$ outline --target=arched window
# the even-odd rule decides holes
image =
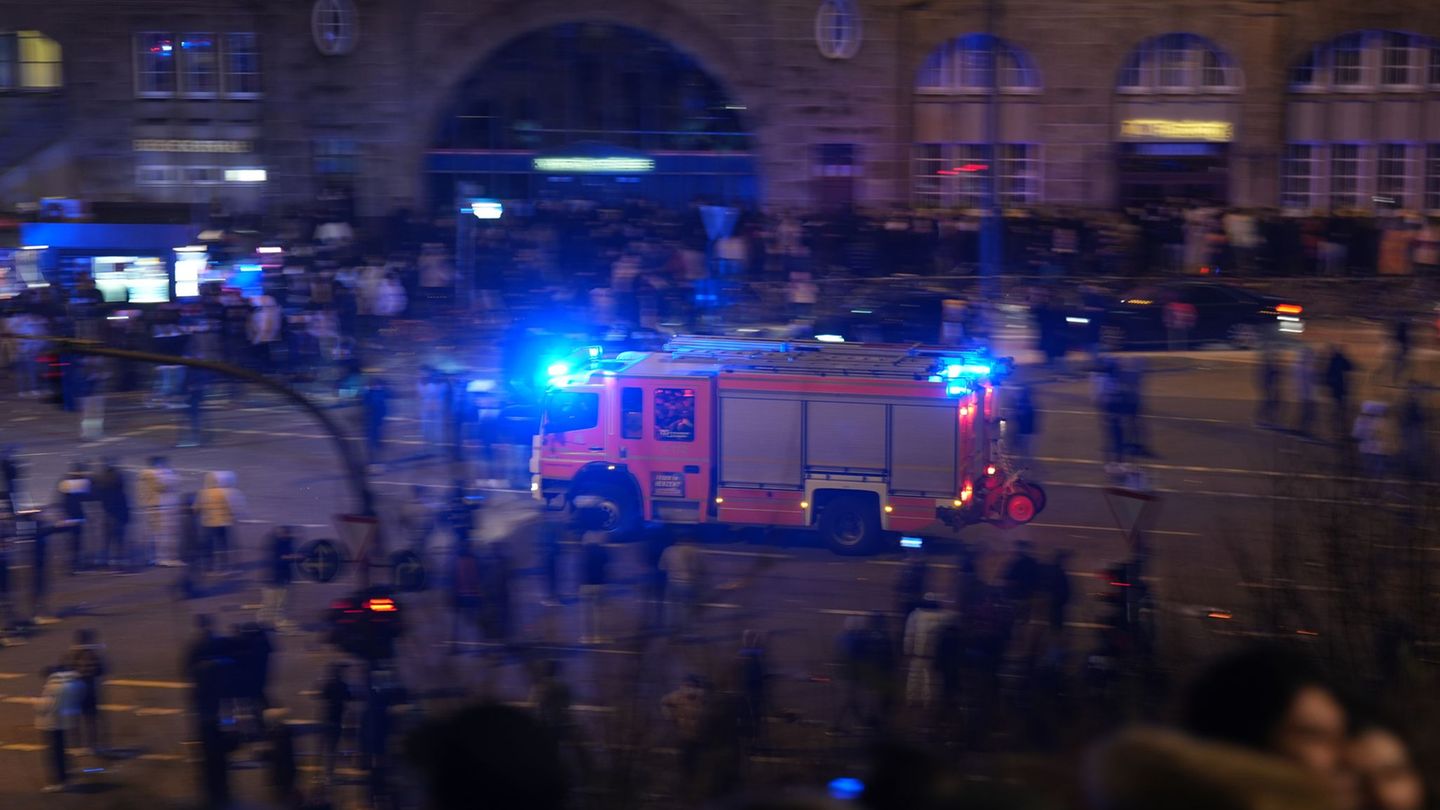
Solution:
[[[1351,31],[1316,47],[1291,68],[1289,79],[1291,89],[1300,92],[1359,92],[1379,90],[1389,92],[1421,91],[1426,85],[1440,87],[1440,41],[1403,31]]]
[[[860,45],[862,33],[861,17],[855,0],[823,0],[817,12],[815,27],[815,35],[817,47],[823,56],[830,59],[850,59],[857,53]]]
[[[58,90],[63,86],[62,65],[62,48],[56,41],[37,31],[24,30],[12,32],[0,32],[0,91],[47,91]]]
[[[1132,51],[1122,67],[1118,82],[1118,90],[1129,93],[1220,93],[1237,91],[1241,82],[1240,72],[1233,59],[1211,41],[1197,35],[1186,33],[1171,33],[1147,40]]]
[[[927,94],[964,94],[989,92],[991,85],[989,50],[995,48],[994,64],[998,70],[998,85],[1001,93],[1032,92],[1040,89],[1039,75],[1030,59],[1017,49],[1000,39],[979,33],[967,35],[948,41],[931,53],[920,69],[916,86],[917,92]]]

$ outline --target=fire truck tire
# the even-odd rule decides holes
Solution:
[[[601,528],[611,539],[627,537],[639,527],[639,511],[632,496],[620,486],[604,482],[580,484],[571,495],[570,508],[575,509],[578,502],[595,509],[604,516]]]
[[[1038,484],[1026,481],[1022,485],[1022,491],[1030,496],[1034,502],[1036,514],[1045,510],[1047,502],[1047,497],[1043,488]]]
[[[1024,525],[1033,520],[1039,510],[1036,501],[1031,494],[1024,492],[1019,492],[1009,496],[1004,503],[1004,519],[1009,523],[1016,525]]]
[[[819,529],[827,545],[836,553],[846,555],[859,555],[873,552],[878,547],[882,535],[879,515],[874,500],[856,496],[841,496],[825,505],[819,519]]]

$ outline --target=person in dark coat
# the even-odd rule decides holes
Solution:
[[[1337,440],[1343,443],[1349,434],[1348,404],[1349,384],[1349,375],[1355,366],[1339,345],[1331,344],[1324,376],[1324,382],[1332,402],[1334,417],[1335,433]]]
[[[103,460],[101,469],[93,478],[94,496],[99,503],[104,517],[105,549],[106,563],[111,566],[128,567],[130,563],[127,555],[126,540],[131,513],[127,476],[117,467],[114,459],[108,458]]]
[[[63,517],[59,525],[70,535],[70,573],[74,574],[86,568],[88,563],[85,553],[85,541],[87,518],[85,503],[91,498],[92,483],[85,465],[76,461],[57,485],[57,497]]]
[[[368,462],[373,466],[379,466],[382,462],[385,421],[389,411],[390,390],[384,380],[377,377],[370,379],[361,395],[365,438]]]

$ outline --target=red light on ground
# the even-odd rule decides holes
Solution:
[[[394,612],[397,608],[393,600],[388,598],[373,598],[366,601],[366,608],[373,612]]]
[[[1281,314],[1292,314],[1297,315],[1303,312],[1303,306],[1292,304],[1281,304],[1276,307],[1277,312]]]
[[[1131,587],[1130,583],[1118,581],[1110,581],[1109,586],[1125,588]]]
[[[1315,631],[1301,629],[1296,631],[1297,635],[1312,637],[1318,637],[1319,633]]]
[[[955,171],[968,173],[984,171],[988,169],[988,164],[968,163],[955,168]]]
[[[1220,611],[1215,611],[1207,614],[1208,618],[1223,620],[1229,620],[1234,618],[1231,613]]]

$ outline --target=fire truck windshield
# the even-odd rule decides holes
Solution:
[[[547,398],[545,406],[544,429],[546,433],[556,433],[593,428],[597,426],[599,421],[599,395],[594,393],[563,391],[552,391]]]

